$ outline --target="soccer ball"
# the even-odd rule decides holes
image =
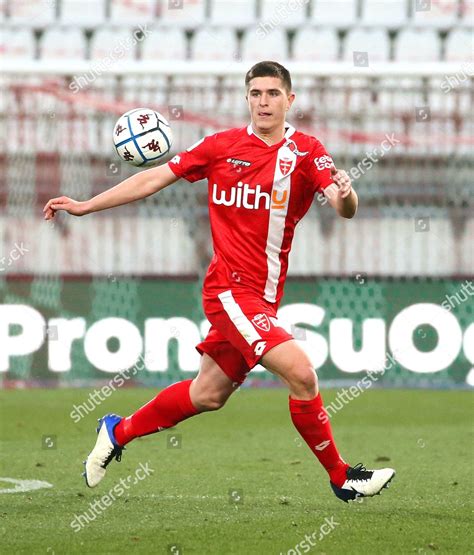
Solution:
[[[145,108],[139,108],[128,111],[119,118],[114,127],[113,138],[116,151],[121,159],[135,166],[150,166],[155,164],[170,151],[172,140],[172,132],[168,122],[159,112]]]

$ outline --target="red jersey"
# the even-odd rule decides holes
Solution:
[[[308,211],[316,192],[322,191],[332,183],[331,174],[332,160],[321,143],[315,138],[297,131],[287,123],[284,139],[271,147],[253,133],[252,126],[231,129],[206,137],[172,159],[168,164],[175,175],[191,182],[208,179],[209,214],[214,248],[214,255],[204,281],[203,296],[212,297],[227,289],[250,289],[269,302],[278,304],[281,298],[288,267],[288,259],[296,225]]]

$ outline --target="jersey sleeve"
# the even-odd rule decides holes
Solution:
[[[168,163],[169,167],[177,177],[183,178],[190,182],[193,182],[207,178],[209,176],[212,162],[214,158],[214,151],[215,135],[204,137],[186,150],[174,156]]]
[[[332,158],[328,153],[323,145],[317,140],[316,144],[310,152],[309,161],[310,159],[310,165],[308,173],[308,180],[311,184],[315,193],[324,191],[327,187],[333,183],[331,175],[331,168],[335,167]]]

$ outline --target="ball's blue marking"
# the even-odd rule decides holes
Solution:
[[[159,129],[159,127],[155,127],[146,131],[144,131],[136,135],[133,135],[126,139],[115,145],[116,147],[121,146],[133,140],[133,137],[138,138],[139,138],[147,134],[148,133],[155,131]]]
[[[147,159],[143,154],[136,140],[136,137],[133,135],[131,127],[130,118],[131,117],[127,116],[127,120],[129,129],[131,135],[131,139],[132,139],[138,152],[144,161],[145,163],[147,160]]]

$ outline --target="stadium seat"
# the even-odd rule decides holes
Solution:
[[[381,0],[364,0],[363,4],[362,19],[362,23],[365,25],[384,26],[390,28],[399,27],[407,21],[407,10],[408,6],[406,0],[386,0],[382,2]]]
[[[55,12],[56,2],[40,2],[29,0],[14,0],[13,2],[9,2],[9,10],[10,14],[9,21],[10,23],[33,27],[42,27],[54,22],[56,13]]]
[[[208,60],[231,61],[235,61],[238,56],[238,43],[236,35],[233,29],[225,28],[213,28],[207,27],[197,31],[193,39],[191,58],[196,61]]]
[[[337,61],[339,56],[339,41],[337,33],[334,29],[324,28],[319,29],[304,27],[299,30],[294,38],[293,47],[293,59],[297,61],[308,61],[330,62]]]
[[[397,38],[395,46],[395,60],[399,62],[435,62],[440,60],[440,40],[435,30],[429,29],[404,29]]]
[[[211,0],[211,10],[210,14],[212,24],[217,25],[223,25],[239,27],[246,27],[255,24],[256,20],[256,0]]]
[[[62,0],[60,4],[60,20],[61,24],[70,25],[78,25],[82,26],[95,27],[103,23],[105,20],[106,0]]]
[[[265,59],[270,60],[280,60],[285,61],[288,57],[288,41],[286,33],[282,28],[276,28],[268,33],[263,33],[259,25],[258,27],[249,28],[246,32],[243,38],[241,48],[241,56],[243,60],[255,62]]]
[[[298,2],[289,2],[286,0],[262,0],[261,11],[261,22],[267,22],[288,27],[296,27],[305,23],[307,19],[308,3],[302,0]]]
[[[32,60],[35,56],[35,41],[32,32],[28,29],[6,28],[0,34],[0,59],[8,60],[12,59],[17,60]]]
[[[54,27],[50,29],[47,29],[41,38],[39,49],[41,59],[50,61],[51,60],[82,60],[86,58],[86,40],[84,35],[79,28],[60,28]]]
[[[445,43],[445,60],[451,62],[474,62],[474,39],[472,30],[457,28],[450,32]]]
[[[131,60],[135,58],[136,50],[136,44],[133,44],[132,33],[129,29],[117,28],[101,28],[95,32],[91,40],[91,60],[110,60],[111,63],[118,63],[125,60]]]
[[[319,25],[331,25],[337,27],[350,27],[356,21],[357,13],[357,0],[313,0],[312,7],[312,21]]]
[[[165,25],[176,25],[188,28],[195,28],[203,24],[206,18],[206,0],[157,0],[157,12],[159,19],[159,23]]]
[[[141,56],[143,60],[173,60],[179,61],[187,59],[187,45],[185,33],[182,29],[167,27],[153,27],[148,37],[146,37],[142,44],[142,54]]]
[[[113,24],[124,25],[135,25],[149,23],[153,22],[156,12],[156,0],[137,0],[133,1],[127,0],[110,0],[110,20]]]
[[[461,6],[461,20],[462,24],[469,26],[471,30],[474,23],[474,0],[464,0]]]
[[[344,47],[344,60],[356,64],[354,52],[359,52],[363,53],[368,52],[368,64],[388,61],[390,57],[390,44],[387,32],[383,29],[369,29],[355,28],[348,33]]]
[[[429,2],[421,3],[421,5],[426,5],[428,9],[417,9],[417,4],[416,0],[411,0],[411,6],[413,18],[413,24],[418,27],[422,26],[444,28],[453,26],[458,20],[459,0],[432,0]]]

